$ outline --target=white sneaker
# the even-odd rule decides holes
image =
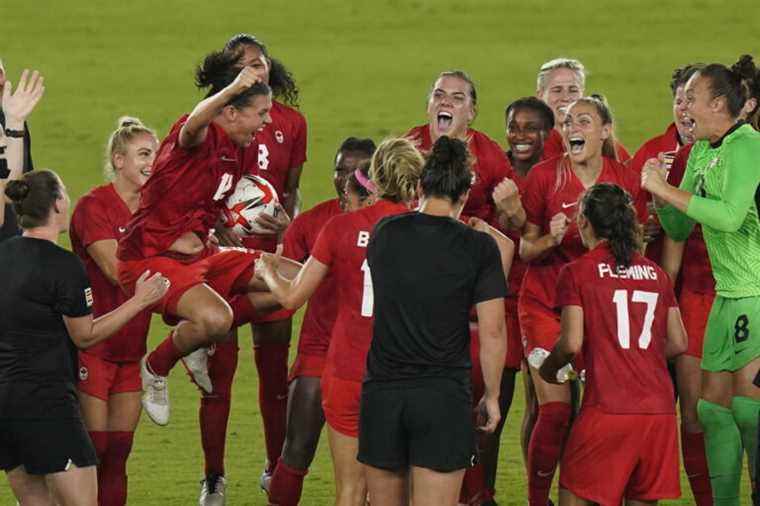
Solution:
[[[268,471],[269,467],[268,460],[265,468],[260,477],[260,488],[268,494],[273,474],[274,469]]]
[[[142,406],[152,421],[157,424],[163,426],[167,425],[169,421],[170,409],[168,390],[167,377],[156,375],[150,371],[147,362],[147,354],[141,361],[141,377],[143,394],[142,397]]]
[[[226,478],[222,475],[211,474],[201,481],[201,489],[199,499],[199,506],[224,506],[226,502],[225,494],[226,490]]]
[[[193,382],[207,394],[211,394],[213,390],[212,383],[208,371],[208,367],[209,349],[204,347],[196,350],[181,359],[183,365],[190,375]]]

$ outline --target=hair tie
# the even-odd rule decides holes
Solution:
[[[373,194],[377,192],[377,188],[375,184],[362,173],[361,169],[355,169],[354,175],[357,180],[361,186],[365,188],[369,193]]]

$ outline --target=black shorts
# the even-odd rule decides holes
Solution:
[[[359,447],[358,460],[364,464],[383,469],[396,470],[413,466],[426,468],[441,472],[450,472],[473,466],[476,460],[476,435],[474,429],[470,387],[443,377],[399,382],[372,382],[364,384],[361,397]]]
[[[22,466],[29,475],[42,475],[65,471],[72,465],[83,467],[97,465],[97,456],[93,445],[81,419],[36,419],[0,420],[0,470],[9,471]]]

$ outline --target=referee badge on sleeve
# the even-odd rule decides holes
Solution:
[[[86,304],[88,308],[92,306],[93,304],[93,297],[91,287],[87,287],[89,288],[85,288],[84,292]]]

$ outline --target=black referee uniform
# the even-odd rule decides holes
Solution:
[[[18,225],[16,215],[12,205],[5,203],[5,217],[4,221],[0,226],[0,242],[1,242],[11,237],[16,236],[21,234],[21,230]],[[31,154],[31,139],[28,127],[24,122],[24,132],[23,163],[22,172],[25,173],[32,171],[34,169]],[[0,128],[4,128],[5,121],[5,117],[3,112],[0,107]],[[5,178],[7,174],[2,174],[3,170],[7,171],[7,164],[0,164],[0,177]]]
[[[77,351],[67,331],[62,316],[81,317],[91,313],[92,297],[84,267],[76,255],[47,240],[24,237],[14,237],[0,243],[0,278],[2,285],[0,292],[0,469],[8,471],[22,465],[28,474],[41,475],[64,471],[72,464],[83,467],[97,464],[96,454],[81,418],[76,391],[76,381],[78,369]]]
[[[360,418],[359,461],[374,467],[391,470],[414,466],[447,472],[471,466],[475,450],[470,378],[469,317],[471,308],[478,303],[507,296],[507,288],[499,251],[494,239],[451,218],[413,212],[386,218],[376,226],[368,246],[367,255],[374,287],[374,330],[362,392]]]

